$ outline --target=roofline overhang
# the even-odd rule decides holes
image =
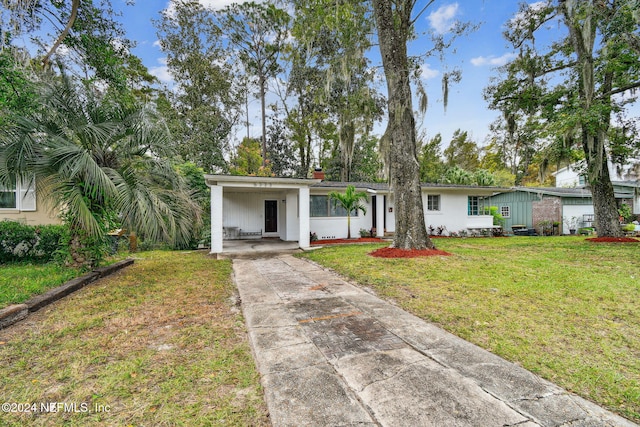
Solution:
[[[292,178],[270,177],[243,176],[229,175],[215,175],[205,174],[205,182],[207,186],[211,187],[216,185],[226,187],[249,188],[262,188],[266,187],[277,188],[295,188],[308,187],[322,181],[318,179],[306,179]]]

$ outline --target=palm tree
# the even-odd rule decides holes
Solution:
[[[350,224],[351,213],[354,212],[361,211],[366,215],[366,207],[361,201],[367,201],[368,196],[366,192],[356,191],[354,185],[348,185],[344,193],[334,192],[329,193],[329,197],[335,201],[347,211],[347,221],[348,229],[347,238],[351,239]]]
[[[4,185],[17,177],[28,182],[37,176],[37,192],[51,198],[55,205],[63,211],[72,233],[72,240],[102,239],[111,226],[109,220],[115,220],[124,228],[151,241],[165,241],[175,246],[184,246],[191,238],[193,230],[201,222],[200,209],[191,198],[180,177],[167,161],[171,153],[168,149],[169,132],[161,119],[150,106],[98,94],[87,86],[77,84],[63,75],[57,82],[43,85],[39,100],[41,108],[16,119],[13,128],[0,138],[0,185]]]

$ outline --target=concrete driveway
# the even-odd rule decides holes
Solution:
[[[410,314],[310,262],[287,255],[255,259],[233,259],[234,273],[254,355],[261,377],[273,426],[466,426],[470,427],[505,426],[623,427],[635,425],[527,371]]]
[[[239,258],[252,258],[270,256],[286,253],[293,253],[301,251],[297,241],[286,242],[276,238],[263,238],[259,239],[223,240],[223,252],[217,255],[218,259]]]

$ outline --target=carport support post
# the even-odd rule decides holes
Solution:
[[[222,253],[223,249],[223,187],[218,185],[212,185],[211,187],[211,253]]]
[[[310,204],[309,187],[301,187],[299,190],[299,198],[298,196],[299,204],[299,248],[308,248],[310,245],[310,218],[309,214]]]
[[[385,196],[378,193],[376,203],[376,237],[384,237],[384,217],[385,213],[384,208],[384,200]]]

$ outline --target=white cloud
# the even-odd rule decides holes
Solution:
[[[440,74],[438,70],[435,70],[431,69],[429,64],[424,64],[420,66],[420,75],[421,79],[426,80],[431,79],[436,77]]]
[[[537,12],[541,10],[549,4],[548,0],[542,0],[544,1],[539,1],[529,4],[527,9],[522,12],[518,12],[510,21],[511,25],[515,28],[521,27],[521,25],[525,26],[531,18],[531,14]]]
[[[159,40],[157,40],[153,42],[152,46],[155,47],[161,48],[161,44]]]
[[[490,65],[491,66],[501,66],[506,64],[510,60],[516,56],[514,53],[506,53],[499,57],[491,56],[486,57],[482,56],[472,58],[470,62],[475,66],[479,67],[480,66]]]
[[[451,30],[455,22],[454,18],[455,18],[458,13],[459,6],[458,3],[453,3],[453,4],[442,6],[438,9],[430,14],[427,18],[435,32],[440,34],[444,34]]]
[[[208,9],[217,10],[221,9],[233,3],[244,3],[250,0],[198,0],[201,5]],[[175,0],[169,0],[166,7],[163,12],[170,17],[175,17]]]
[[[159,58],[158,61],[162,65],[155,67],[149,68],[149,73],[154,76],[159,80],[164,83],[172,83],[174,79],[167,65],[167,58]]]

